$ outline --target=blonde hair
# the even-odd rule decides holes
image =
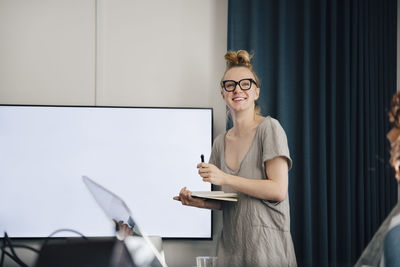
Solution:
[[[397,128],[400,129],[400,92],[396,92],[393,96],[391,102],[391,108],[388,113],[389,120],[392,125]]]
[[[221,85],[222,87],[222,82],[227,72],[231,69],[235,67],[245,67],[249,69],[252,73],[257,87],[260,87],[260,81],[257,74],[255,72],[251,63],[251,59],[253,58],[253,54],[251,55],[245,50],[239,50],[237,51],[228,51],[225,55],[224,57],[226,61],[226,69],[221,79]],[[256,100],[255,102],[255,113],[260,115],[261,111],[260,107],[258,104]]]
[[[389,120],[395,129],[396,127],[397,133],[395,131],[393,140],[389,140],[391,144],[390,155],[391,156],[389,161],[390,165],[394,168],[395,172],[395,176],[396,180],[400,183],[400,171],[397,165],[397,163],[400,159],[400,136],[398,132],[399,129],[400,131],[400,92],[396,92],[393,96],[391,102],[391,108],[389,112],[388,113]]]

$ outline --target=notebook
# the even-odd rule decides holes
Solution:
[[[226,193],[222,191],[193,191],[192,193],[192,197],[196,197],[199,198],[216,200],[225,201],[237,202],[238,194],[236,193]],[[180,198],[179,196],[175,196],[174,199],[176,200],[180,200]]]
[[[197,197],[201,198],[218,200],[229,201],[237,202],[238,193],[226,193],[222,191],[193,191],[192,194],[193,197]]]

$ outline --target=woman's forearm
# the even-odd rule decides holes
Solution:
[[[204,204],[202,208],[217,210],[221,210],[222,209],[221,205],[221,201],[211,200],[205,200],[204,198]]]
[[[237,191],[257,198],[275,201],[282,201],[286,198],[287,192],[287,186],[285,183],[279,182],[272,180],[266,180],[250,179],[232,175],[226,173],[225,181],[225,185],[228,186]]]

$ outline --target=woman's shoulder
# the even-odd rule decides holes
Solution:
[[[269,131],[273,130],[277,128],[282,128],[281,124],[280,123],[277,119],[273,118],[270,116],[266,116],[260,124],[259,127],[264,130],[269,130]]]
[[[285,131],[278,120],[270,116],[266,116],[268,117],[265,117],[261,124],[259,126],[259,138],[264,139],[262,140],[273,139],[286,139],[286,133]]]
[[[219,134],[214,140],[212,145],[213,149],[213,150],[218,151],[222,150],[224,145],[224,139],[226,132]]]
[[[214,146],[223,144],[225,135],[226,135],[226,131],[220,134],[214,139],[213,144]]]

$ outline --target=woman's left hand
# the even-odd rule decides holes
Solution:
[[[217,167],[215,165],[208,163],[200,163],[197,165],[199,176],[203,177],[203,181],[213,183],[211,184],[217,185],[221,185],[225,184],[225,180],[226,174]]]

